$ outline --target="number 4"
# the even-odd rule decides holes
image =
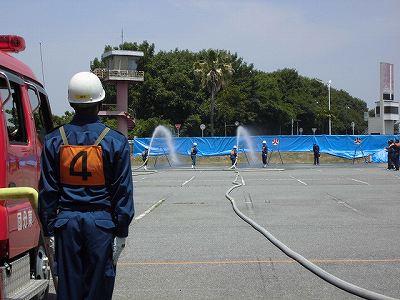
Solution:
[[[69,170],[70,176],[78,176],[82,177],[82,180],[87,181],[88,179],[88,177],[92,176],[92,172],[88,172],[87,161],[88,156],[87,151],[80,151],[74,156],[70,164]],[[79,158],[81,158],[82,156],[82,168],[81,172],[79,172],[75,171],[75,166]]]

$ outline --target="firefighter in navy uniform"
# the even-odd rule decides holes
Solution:
[[[266,141],[264,140],[262,143],[262,159],[263,167],[265,168],[267,166],[268,162],[268,149]]]
[[[237,151],[237,146],[235,145],[230,152],[230,155],[229,156],[231,160],[231,165],[235,167],[236,167],[237,159],[238,152]]]
[[[400,149],[400,143],[398,139],[396,139],[390,146],[391,149],[392,147],[392,163],[395,171],[399,171],[399,167]]]
[[[75,112],[75,116],[71,122],[53,131],[45,137],[41,159],[41,174],[39,186],[39,214],[43,227],[46,243],[50,246],[55,245],[55,267],[58,279],[57,299],[79,300],[84,299],[111,299],[115,280],[117,260],[125,245],[129,225],[134,215],[133,188],[129,145],[126,137],[102,124],[97,117],[99,105],[106,95],[98,77],[89,72],[80,72],[71,78],[68,88],[68,99]]]
[[[143,147],[145,148],[141,155],[142,157],[142,159],[144,163],[144,169],[147,170],[148,157],[149,147],[147,146]]]
[[[389,140],[388,143],[388,147],[386,147],[386,151],[388,152],[388,165],[387,170],[391,170],[394,169],[394,155],[393,140]]]
[[[320,149],[320,147],[315,143],[314,142],[313,147],[314,161],[314,165],[319,165]]]
[[[193,170],[196,166],[196,158],[198,151],[197,147],[197,143],[193,143],[193,145],[191,149],[191,153],[190,154],[192,162],[192,168]]]

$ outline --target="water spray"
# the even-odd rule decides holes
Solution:
[[[152,137],[150,141],[149,148],[148,156],[150,156],[150,152],[153,148],[153,144],[157,135],[163,135],[165,138],[169,152],[168,153],[171,157],[172,162],[175,163],[179,163],[179,160],[177,156],[176,151],[173,145],[173,140],[172,135],[169,129],[164,126],[160,125],[155,128],[155,129],[152,135]],[[165,156],[166,155],[164,149],[165,148],[162,148],[164,152]]]
[[[168,149],[168,153],[171,157],[173,163],[179,163],[179,160],[176,154],[175,148],[174,148],[173,144],[172,135],[169,129],[164,126],[160,125],[154,129],[148,148],[148,152],[146,160],[139,166],[131,169],[134,171],[139,170],[143,168],[146,166],[149,160],[151,150],[154,149],[153,145],[155,140],[157,136],[161,135],[165,137],[166,142]],[[170,166],[172,166],[165,151],[163,147],[161,148]]]
[[[236,159],[234,163],[230,168],[231,169],[236,169],[237,167],[238,160],[239,156],[239,146],[241,138],[243,138],[246,145],[249,150],[251,161],[255,162],[256,160],[255,151],[252,140],[251,140],[249,131],[244,127],[242,126],[238,126],[236,132],[236,144],[237,154]],[[247,157],[245,147],[243,146],[242,150],[250,166],[250,162]]]

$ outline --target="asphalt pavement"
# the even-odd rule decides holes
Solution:
[[[225,195],[235,177],[235,173],[222,167],[200,166],[198,170],[166,168],[160,169],[157,173],[134,171],[135,204],[136,214],[131,226],[126,248],[121,256],[118,266],[114,299],[353,299],[357,298],[325,282],[289,258],[235,214]],[[232,193],[240,210],[270,232],[289,247],[341,279],[385,295],[400,298],[400,223],[399,219],[400,211],[399,191],[400,173],[386,170],[382,165],[359,164],[315,165],[274,165],[267,168],[239,168],[245,185]]]

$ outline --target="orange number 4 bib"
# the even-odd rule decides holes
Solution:
[[[94,146],[96,145],[88,146],[62,145],[60,149],[60,180],[62,184],[85,186],[98,186],[105,185],[104,169],[103,166],[102,150],[101,146]]]

